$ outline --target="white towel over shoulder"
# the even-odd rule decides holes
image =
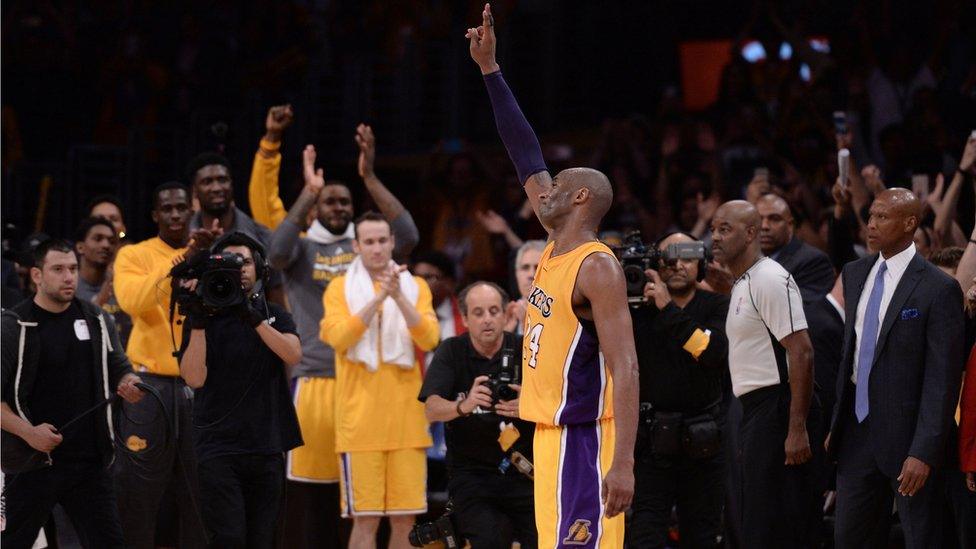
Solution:
[[[412,368],[415,360],[414,347],[406,321],[392,297],[388,297],[383,301],[381,309],[382,314],[374,316],[362,338],[346,352],[349,360],[365,364],[369,371],[375,372],[381,363],[395,364],[404,369]],[[347,271],[344,292],[350,312],[354,314],[363,308],[375,295],[373,282],[360,257],[355,258]],[[417,283],[408,271],[399,274],[401,292],[407,300],[416,305],[418,299],[419,291]],[[381,343],[382,359],[376,354]]]

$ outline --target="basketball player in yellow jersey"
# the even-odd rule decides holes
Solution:
[[[528,299],[523,350],[522,387],[517,406],[500,406],[499,413],[517,416],[537,423],[534,440],[536,521],[540,547],[621,548],[624,541],[624,511],[630,506],[634,488],[634,453],[638,400],[638,369],[623,272],[611,251],[596,239],[597,228],[612,203],[612,189],[605,175],[593,169],[571,168],[551,177],[545,166],[537,138],[519,108],[495,61],[495,37],[490,7],[486,3],[481,27],[468,29],[471,56],[481,69],[494,111],[497,127],[533,208],[550,237],[536,274]]]

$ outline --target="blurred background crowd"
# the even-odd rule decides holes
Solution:
[[[326,178],[349,183],[358,212],[376,208],[357,174],[356,126],[367,122],[376,134],[376,171],[417,222],[420,238],[413,255],[443,272],[432,274],[435,305],[475,279],[494,281],[524,298],[512,260],[523,242],[544,237],[498,137],[480,73],[471,66],[464,30],[481,16],[482,3],[441,0],[174,1],[118,0],[5,2],[2,15],[2,169],[0,185],[5,289],[29,290],[14,269],[41,234],[71,236],[81,220],[91,215],[108,216],[130,244],[157,234],[149,214],[158,183],[187,179],[186,163],[204,150],[225,154],[237,179],[233,203],[260,221],[245,183],[261,138],[270,131],[270,106],[290,105],[293,118],[281,137],[280,197],[289,209],[304,187],[301,150],[314,143]],[[777,251],[794,236],[826,253],[835,269],[866,253],[864,231],[871,199],[887,187],[908,187],[920,197],[926,210],[915,240],[918,251],[956,276],[975,311],[976,248],[970,247],[961,272],[955,272],[976,230],[976,3],[964,0],[746,1],[562,2],[551,0],[502,0],[491,6],[498,22],[499,64],[543,144],[549,171],[587,165],[605,172],[614,186],[614,203],[601,229],[603,240],[615,245],[637,229],[646,243],[678,229],[708,242],[711,217],[722,202],[774,193],[786,200],[793,223],[789,234],[764,222],[763,234]],[[838,150],[850,150],[853,170],[848,188],[836,187]],[[713,261],[705,285],[725,293],[731,284],[729,270]]]
[[[147,210],[149,190],[160,182],[180,177],[187,160],[202,150],[221,150],[243,174],[263,129],[264,112],[273,104],[292,103],[296,120],[284,140],[280,192],[288,205],[302,188],[299,152],[307,142],[316,144],[329,178],[354,179],[356,150],[351,136],[360,120],[372,124],[378,138],[378,171],[419,221],[422,249],[445,249],[464,268],[462,280],[503,277],[507,248],[502,219],[521,240],[539,235],[496,136],[478,74],[468,67],[462,29],[481,7],[471,2],[321,2],[10,2],[3,12],[3,207],[5,247],[15,248],[29,232],[67,234],[85,214],[78,205],[103,192],[119,196],[131,237],[142,239],[154,231]],[[543,137],[550,168],[584,164],[606,171],[616,187],[616,203],[605,230],[641,229],[648,239],[673,226],[701,234],[719,201],[744,196],[757,173],[791,201],[803,239],[826,250],[838,143],[831,114],[846,112],[857,172],[872,165],[866,185],[910,186],[912,175],[925,175],[933,192],[940,172],[948,184],[976,118],[972,3],[956,0],[926,3],[886,0],[857,2],[651,2],[569,3],[545,1],[501,2],[494,7],[500,24],[500,59],[528,117]],[[956,201],[962,235],[972,231],[974,192],[965,184]],[[247,208],[246,187],[236,186],[236,202]],[[855,193],[855,208],[867,204]],[[479,218],[473,211],[499,214]],[[958,242],[942,239],[934,247]]]

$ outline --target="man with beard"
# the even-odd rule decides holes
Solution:
[[[291,315],[280,306],[267,302],[261,290],[268,270],[263,250],[255,240],[242,233],[231,233],[220,238],[213,247],[212,253],[235,254],[241,258],[240,277],[243,299],[238,305],[210,314],[198,306],[189,305],[180,360],[181,375],[194,390],[194,442],[200,475],[201,511],[209,533],[211,546],[223,548],[270,548],[274,546],[276,522],[284,489],[284,452],[303,444],[288,387],[285,366],[297,364],[301,357],[300,344]],[[180,280],[182,287],[194,287],[198,280]]]
[[[724,421],[723,401],[723,375],[727,368],[728,342],[724,334],[729,297],[696,288],[696,282],[704,277],[704,261],[695,259],[661,260],[657,271],[649,269],[644,272],[649,279],[644,288],[645,303],[631,309],[640,374],[641,416],[635,460],[636,490],[628,537],[631,547],[665,547],[672,510],[676,504],[682,547],[712,548],[721,537],[721,518],[725,486],[721,427]],[[689,234],[678,232],[665,236],[655,247],[663,253],[672,244],[696,242]]]
[[[164,492],[171,490],[179,504],[179,547],[204,547],[203,529],[196,511],[195,465],[191,435],[191,401],[174,354],[176,344],[182,337],[182,318],[171,323],[171,283],[168,277],[173,265],[188,256],[208,251],[220,228],[189,230],[191,210],[190,193],[179,182],[167,182],[154,189],[152,218],[158,225],[158,236],[120,249],[115,263],[114,290],[120,306],[134,321],[126,352],[143,381],[157,389],[168,406],[165,415],[150,398],[137,405],[123,405],[123,422],[116,436],[121,447],[114,465],[119,509],[127,546],[141,548],[154,547],[157,515]],[[167,422],[173,429],[168,437]]]
[[[2,313],[2,332],[5,343],[19,340],[21,344],[4,344],[2,356],[2,403],[0,407],[0,426],[3,430],[3,470],[5,475],[6,523],[1,540],[4,547],[30,548],[55,504],[62,504],[86,547],[124,547],[110,474],[107,469],[113,457],[111,408],[91,410],[95,404],[110,397],[109,387],[132,404],[143,396],[135,384],[142,380],[135,376],[118,340],[111,317],[91,303],[76,298],[78,264],[74,252],[65,241],[53,239],[38,245],[30,273],[37,290],[35,296]]]
[[[302,344],[302,360],[291,372],[296,379],[294,401],[306,445],[289,452],[286,468],[288,481],[285,517],[283,528],[285,545],[289,547],[339,547],[339,512],[338,491],[339,469],[335,450],[333,409],[335,384],[334,350],[319,338],[319,324],[324,315],[322,296],[330,282],[344,273],[356,256],[352,245],[354,236],[352,194],[347,184],[336,181],[325,181],[322,169],[315,169],[316,149],[309,144],[303,155],[305,187],[286,217],[273,234],[269,250],[269,259],[272,266],[281,270],[287,283],[288,298]],[[394,257],[405,257],[418,242],[418,232],[411,215],[377,178],[374,171],[375,141],[371,128],[361,124],[357,129],[356,141],[360,149],[358,168],[368,191],[391,226],[396,245]],[[316,218],[304,237],[300,234],[313,207],[316,211]]]
[[[193,193],[199,201],[201,210],[189,221],[190,228],[195,229],[203,227],[211,228],[215,222],[226,233],[241,232],[255,239],[267,248],[271,238],[271,231],[266,227],[257,223],[234,204],[233,183],[228,159],[218,153],[201,153],[190,162],[187,171],[187,180],[191,183]],[[284,305],[281,276],[277,271],[272,271],[266,291],[266,295],[269,300],[278,304]]]
[[[776,261],[791,274],[799,287],[805,302],[820,300],[832,288],[835,278],[834,269],[827,255],[816,248],[802,241],[795,233],[794,219],[789,204],[782,198],[774,194],[770,193],[761,196],[754,205],[761,217],[761,222],[759,238],[762,253]]]
[[[80,299],[93,302],[114,318],[123,348],[127,343],[132,327],[131,319],[119,306],[113,290],[113,264],[119,245],[119,239],[114,226],[106,218],[91,217],[82,221],[76,232],[75,249],[80,258],[78,285],[76,294]]]

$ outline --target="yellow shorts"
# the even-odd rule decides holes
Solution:
[[[409,448],[386,451],[369,451],[340,453],[341,480],[340,484],[342,516],[346,518],[362,516],[417,515],[427,511],[426,491],[426,448]]]
[[[302,377],[297,379],[294,396],[294,403],[299,423],[304,441],[304,445],[288,452],[286,471],[288,480],[315,483],[334,483],[339,481],[339,468],[335,445],[335,379],[322,377]]]
[[[586,424],[557,427],[537,424],[534,437],[534,466],[535,508],[539,547],[583,547],[595,549],[620,549],[624,543],[624,513],[610,519],[606,518],[601,496],[602,482],[611,465],[614,447],[614,419],[606,419]]]

